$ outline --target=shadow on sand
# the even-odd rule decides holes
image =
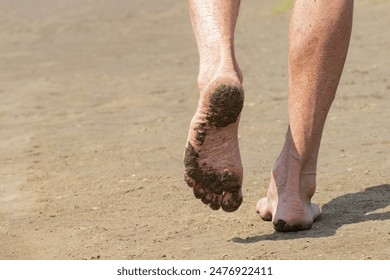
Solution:
[[[359,223],[372,220],[378,220],[383,221],[390,220],[390,212],[372,213],[378,210],[387,207],[390,203],[390,183],[381,185],[370,187],[361,192],[343,195],[334,199],[322,206],[322,214],[314,224],[312,229],[305,231],[285,233],[273,232],[275,233],[256,236],[252,236],[244,238],[235,237],[230,241],[237,243],[254,243],[267,240],[284,240],[304,238],[315,238],[331,236],[335,234],[338,229],[344,225]]]

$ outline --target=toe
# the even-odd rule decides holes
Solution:
[[[195,180],[188,176],[188,174],[184,174],[184,179],[188,186],[191,187],[195,187],[196,185],[196,184]]]
[[[213,195],[213,198],[209,205],[212,210],[216,210],[220,209],[223,196],[221,195]]]
[[[241,192],[241,190],[239,190],[235,192],[226,192],[223,197],[221,205],[222,209],[227,212],[233,212],[237,210],[240,206],[243,200]]]
[[[208,192],[206,192],[202,199],[201,199],[204,204],[208,204],[212,201],[213,197],[213,194],[212,194]]]
[[[272,212],[270,211],[268,203],[267,198],[262,198],[257,202],[256,209],[257,213],[259,214],[262,220],[267,221],[271,221],[272,219]]]
[[[201,199],[205,196],[206,192],[205,192],[204,188],[200,187],[194,187],[193,190],[194,195],[197,199]]]

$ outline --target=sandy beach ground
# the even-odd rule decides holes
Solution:
[[[287,125],[287,33],[289,12],[275,12],[276,1],[243,0],[236,32],[237,57],[244,74],[245,101],[239,133],[244,172],[244,201],[240,209],[235,213],[214,212],[195,199],[183,180],[183,153],[190,119],[195,111],[198,97],[196,84],[198,56],[185,1],[33,0],[16,1],[0,0],[0,259],[390,259],[390,35],[390,1],[355,0],[354,24],[350,50],[336,99],[330,112],[324,133],[318,167],[318,188],[313,200],[322,206],[323,214],[310,231],[292,233],[275,233],[271,224],[260,220],[255,211],[255,202],[266,194],[272,165],[281,148]]]

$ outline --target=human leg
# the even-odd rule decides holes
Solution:
[[[227,1],[223,0],[188,0],[192,24],[199,52],[200,64],[199,69],[198,84],[200,95],[198,106],[195,114],[191,122],[187,142],[184,158],[185,170],[185,180],[189,186],[193,188],[195,197],[201,199],[203,203],[208,204],[214,210],[221,208],[229,212],[237,210],[242,201],[241,187],[243,174],[238,142],[238,125],[244,98],[244,94],[242,86],[242,75],[235,58],[234,49],[234,31],[238,15],[240,0]]]
[[[276,231],[293,231],[311,228],[313,222],[320,214],[320,208],[316,205],[311,203],[311,199],[315,192],[317,161],[321,138],[326,118],[337,89],[347,53],[352,26],[353,0],[323,0],[319,1],[311,0],[296,0],[294,6],[290,23],[289,39],[289,125],[284,146],[274,165],[270,184],[266,198],[259,200],[256,208],[263,220],[272,220]]]

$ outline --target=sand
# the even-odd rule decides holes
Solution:
[[[0,7],[0,199],[0,259],[390,259],[390,108],[389,1],[355,0],[355,15],[351,46],[336,99],[328,117],[320,153],[318,171],[318,188],[313,200],[322,206],[323,214],[311,230],[293,233],[275,233],[271,224],[260,220],[255,211],[256,201],[266,194],[272,165],[281,148],[287,125],[287,32],[289,12],[274,12],[275,1],[244,0],[236,32],[237,57],[244,74],[245,101],[239,131],[244,173],[244,201],[240,209],[232,214],[211,210],[195,199],[183,180],[183,155],[189,122],[196,108],[198,96],[196,83],[198,63],[198,56],[185,1],[82,0],[26,0],[22,1],[0,0]]]

